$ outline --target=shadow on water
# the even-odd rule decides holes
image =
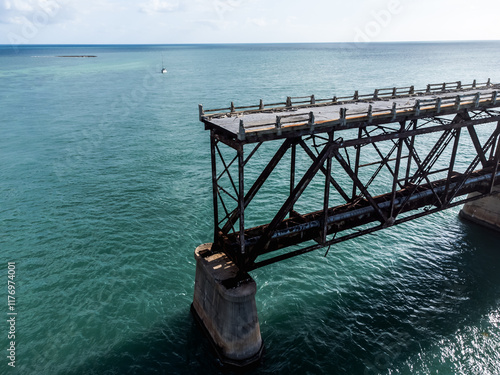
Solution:
[[[187,306],[185,312],[176,316],[170,317],[166,320],[154,326],[150,331],[135,337],[124,343],[113,348],[107,352],[89,359],[86,364],[76,369],[68,370],[64,374],[73,375],[83,374],[88,375],[141,374],[214,374],[219,372],[219,368],[209,350],[209,343],[199,330]]]
[[[462,237],[454,241],[450,248],[450,255],[439,260],[438,264],[421,265],[413,270],[402,273],[411,276],[404,281],[405,296],[395,290],[382,290],[381,296],[375,295],[371,298],[374,308],[367,308],[374,321],[369,323],[370,334],[365,344],[369,350],[363,361],[363,368],[353,368],[351,372],[368,374],[387,373],[391,370],[403,368],[404,362],[436,345],[442,340],[450,339],[455,340],[454,336],[466,327],[480,327],[485,316],[497,309],[500,296],[500,261],[499,234],[474,224],[462,222]],[[380,297],[384,302],[384,306],[380,306],[376,301]],[[429,241],[429,246],[440,246]],[[470,368],[464,373],[472,373]],[[471,344],[465,343],[466,348]]]
[[[499,234],[469,223],[459,223],[462,235],[446,247],[450,255],[446,255],[443,249],[439,249],[440,258],[435,262],[420,260],[419,256],[426,257],[425,251],[417,249],[414,260],[408,261],[395,271],[388,269],[377,275],[377,280],[365,279],[346,296],[340,299],[337,293],[329,293],[318,296],[312,307],[307,306],[292,313],[298,316],[290,318],[284,311],[282,317],[268,317],[268,331],[282,319],[288,320],[289,330],[275,330],[266,336],[266,329],[262,330],[267,349],[266,364],[254,373],[372,374],[399,373],[407,360],[447,338],[466,326],[478,326],[485,315],[498,308],[500,296],[500,261]],[[438,241],[428,240],[429,249],[443,246]],[[426,258],[433,259],[431,249]],[[408,249],[409,254],[415,249]]]
[[[375,286],[369,279],[362,282],[348,295],[340,300],[335,292],[318,295],[310,309],[282,312],[280,316],[268,316],[262,333],[266,346],[263,365],[247,374],[377,374],[400,368],[405,360],[432,346],[468,324],[475,325],[496,306],[500,297],[500,250],[498,246],[499,235],[475,225],[462,223],[463,236],[452,243],[450,256],[439,260],[440,271],[435,269],[435,264],[417,261],[404,264],[400,273],[394,274],[386,270],[379,276],[384,282]],[[86,365],[66,373],[73,374],[223,374],[211,351],[208,341],[201,333],[186,305],[185,313],[167,319],[150,331],[87,361]],[[428,247],[440,246],[437,242],[429,241]],[[267,312],[260,311],[261,319]]]

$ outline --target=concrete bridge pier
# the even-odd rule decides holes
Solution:
[[[201,245],[195,249],[196,269],[194,296],[191,308],[193,315],[212,344],[223,365],[239,368],[246,367],[256,364],[260,361],[263,350],[263,342],[261,337],[255,299],[256,289],[256,282],[246,273],[240,272],[237,266],[223,253],[211,253],[211,243]]]
[[[467,203],[460,212],[460,216],[465,219],[472,221],[481,225],[495,230],[500,231],[500,187],[498,186],[493,189],[497,194]],[[480,193],[471,193],[469,197],[477,196]]]

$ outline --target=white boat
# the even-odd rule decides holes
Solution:
[[[167,69],[164,67],[163,54],[162,55],[162,66],[161,73],[163,74],[167,73]]]

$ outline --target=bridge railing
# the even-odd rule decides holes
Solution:
[[[493,106],[500,102],[500,98],[496,90],[491,93],[482,93],[478,92],[427,99],[417,99],[414,105],[399,106],[394,101],[391,109],[376,109],[370,104],[367,109],[355,112],[350,111],[346,108],[340,108],[338,119],[330,119],[333,121],[338,120],[341,125],[345,125],[349,122],[354,121],[365,121],[370,124],[376,116],[380,116],[386,119],[389,115],[393,121],[400,114],[419,116],[428,112],[438,114],[447,109],[459,110],[466,107],[470,109],[478,108],[482,104]],[[314,113],[310,111],[311,112],[277,115],[274,122],[264,123],[260,123],[253,125],[246,125],[242,119],[240,122],[238,137],[240,140],[244,140],[248,131],[268,129],[273,128],[277,130],[279,136],[283,128],[293,125],[300,124],[309,126],[312,131],[316,125]]]
[[[315,95],[296,97],[287,97],[285,101],[265,104],[261,98],[259,105],[237,106],[232,102],[228,108],[204,109],[200,103],[199,108],[199,114],[200,120],[224,116],[229,116],[267,111],[278,111],[293,108],[298,108],[311,107],[354,102],[358,101],[383,100],[413,96],[451,92],[459,92],[465,90],[484,88],[489,88],[495,86],[489,78],[485,83],[479,83],[475,80],[469,84],[464,84],[460,81],[428,84],[426,88],[416,90],[413,86],[376,89],[373,93],[365,94],[360,94],[357,90],[353,95],[340,97],[334,96],[330,98],[322,99],[315,98]]]
[[[466,106],[476,108],[483,104],[488,104],[495,105],[500,102],[500,98],[496,90],[491,93],[475,93],[442,97],[429,99],[417,99],[414,105],[410,106],[397,106],[397,102],[394,102],[391,110],[384,109],[374,110],[372,106],[370,105],[367,110],[355,112],[347,112],[347,108],[345,111],[347,120],[354,118],[358,119],[363,116],[370,117],[378,115],[387,115],[391,114],[395,116],[400,112],[412,113],[418,116],[423,111],[428,111],[430,110],[438,114],[445,108],[452,108],[459,110],[462,106]]]

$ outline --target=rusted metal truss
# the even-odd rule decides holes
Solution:
[[[496,108],[496,91],[495,100],[482,105],[478,102],[468,107],[457,107],[444,113],[441,109],[409,112],[405,114],[375,119],[368,113],[357,121],[350,120],[349,126],[342,125],[314,129],[307,134],[302,131],[251,143],[236,139],[210,125],[214,218],[214,243],[212,251],[223,251],[243,270],[247,271],[399,224],[492,194],[494,185],[500,184],[500,113]],[[269,218],[264,224],[254,225],[260,218],[247,219],[255,201],[257,211],[262,212],[262,201],[266,205]],[[466,196],[472,192],[481,193],[471,199]]]

